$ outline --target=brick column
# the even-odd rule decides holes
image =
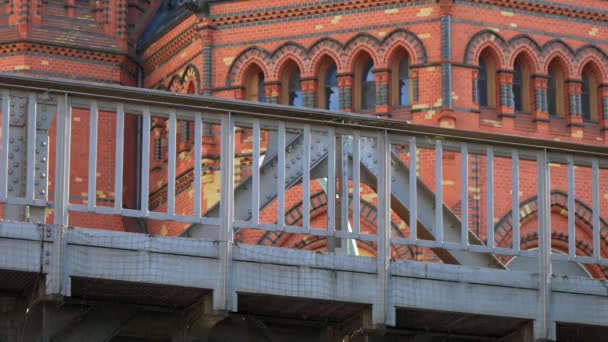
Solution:
[[[511,71],[502,70],[498,72],[499,91],[498,92],[499,96],[498,111],[504,127],[506,129],[513,129],[515,124],[514,121],[515,116],[514,111],[513,81],[513,72]]]
[[[601,98],[601,103],[599,109],[600,118],[599,122],[601,123],[602,131],[604,134],[604,141],[608,140],[608,84],[601,85],[599,90]]]
[[[411,87],[410,91],[412,92],[412,101],[411,105],[413,105],[419,101],[419,72],[417,69],[415,70],[410,71],[410,77]]]
[[[198,25],[198,31],[202,47],[202,76],[201,83],[199,86],[201,90],[197,89],[197,93],[199,91],[205,95],[212,95],[212,60],[213,42],[215,27],[212,23],[211,19],[207,16],[206,17],[201,18]]]
[[[548,78],[544,76],[537,75],[533,77],[534,97],[533,105],[534,111],[533,110],[534,121],[536,125],[538,131],[548,131],[549,116],[548,112],[547,91],[548,82]]]
[[[302,103],[303,107],[314,108],[316,104],[315,101],[315,95],[317,92],[318,82],[316,78],[304,78],[301,80],[302,98]]]
[[[279,103],[280,89],[280,82],[276,81],[272,82],[269,82],[265,83],[265,93],[266,103],[272,104],[276,104]]]
[[[376,91],[376,106],[375,110],[377,115],[384,115],[389,116],[390,108],[388,100],[388,96],[390,76],[390,69],[378,69],[374,71]]]
[[[479,71],[478,69],[474,69],[473,71],[472,69],[472,77],[471,75],[472,83],[472,101],[475,105],[479,103],[478,92],[478,77]]]
[[[583,131],[582,104],[581,96],[582,90],[582,81],[567,81],[567,107],[568,113],[566,117],[568,121],[568,125],[570,128],[570,132],[572,137],[581,138],[583,137]]]
[[[352,74],[348,73],[349,74],[339,74],[337,78],[338,78],[339,97],[339,107],[340,111],[348,112],[352,112],[353,104],[352,99],[352,95],[354,79]]]

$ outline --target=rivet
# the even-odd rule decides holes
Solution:
[[[45,142],[44,140],[41,144],[42,146],[46,146],[47,144],[46,140]]]
[[[40,195],[45,195],[46,193],[46,191],[45,190],[41,190],[40,193]]]
[[[46,178],[46,173],[41,173],[40,178],[44,178],[42,179]]]

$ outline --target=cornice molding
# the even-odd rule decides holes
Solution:
[[[592,21],[608,22],[608,11],[586,7],[577,6],[576,8],[563,4],[544,0],[538,1],[502,0],[458,0],[462,2],[468,2],[499,7],[524,11],[541,13],[549,15],[554,15]]]
[[[289,18],[294,18],[343,12],[348,11],[368,9],[386,6],[393,6],[401,4],[416,3],[432,5],[435,1],[407,0],[376,0],[352,1],[347,0],[343,1],[337,1],[325,3],[316,3],[302,4],[302,7],[291,6],[275,7],[259,10],[255,10],[222,14],[212,16],[214,24],[219,27],[223,26],[247,24]]]

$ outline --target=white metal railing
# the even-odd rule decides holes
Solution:
[[[2,131],[0,162],[0,200],[5,206],[5,213],[16,205],[51,209],[56,223],[67,227],[72,213],[111,215],[187,224],[186,231],[198,236],[198,232],[213,226],[220,240],[231,242],[237,229],[250,229],[328,238],[338,241],[356,240],[375,244],[380,270],[387,270],[393,246],[407,246],[433,249],[444,261],[501,267],[514,256],[538,256],[548,268],[550,259],[608,266],[608,260],[602,252],[606,243],[602,236],[601,174],[608,166],[605,148],[527,139],[519,139],[442,129],[417,127],[368,117],[311,110],[301,110],[196,97],[85,84],[82,90],[72,83],[51,91],[18,83],[11,86],[10,79],[4,78],[2,88]],[[42,180],[37,173],[37,138],[42,134],[36,125],[42,102],[54,102],[57,108],[54,150],[50,151],[55,163],[54,177],[55,197],[50,199],[35,191]],[[164,211],[150,209],[151,186],[160,187],[151,181],[151,135],[154,118],[167,122],[167,162],[159,167],[166,173]],[[204,201],[201,155],[205,138],[216,139],[219,146],[220,201]],[[192,172],[190,199],[178,188],[181,163],[177,131],[179,119],[192,122],[194,129]],[[567,254],[552,253],[551,192],[554,188],[567,192]],[[590,188],[590,252],[584,255],[577,253],[577,197]],[[522,188],[527,197],[536,196],[536,216],[539,228],[526,231],[537,237],[536,248],[522,245],[522,209]],[[139,207],[127,207],[121,195],[125,192],[125,161],[139,157]],[[13,194],[10,163],[19,144],[13,141],[19,131],[25,139],[25,182],[22,193]],[[316,227],[311,216],[311,195],[314,181],[321,178],[327,179],[326,225]],[[113,180],[113,205],[98,205],[100,167],[110,156],[114,165],[105,175]],[[87,168],[86,203],[70,200],[73,165]],[[297,225],[287,222],[286,213],[290,187],[301,187],[302,216]],[[126,140],[134,132],[126,129],[126,116],[134,117],[141,122],[140,151],[136,155],[125,153]],[[74,131],[75,111],[89,119],[87,147],[75,146],[73,141],[81,132]],[[235,159],[246,150],[250,155],[252,173],[235,185]],[[27,103],[27,118],[25,127],[11,123],[12,101],[18,96]],[[363,222],[361,206],[365,198],[377,208],[376,217]],[[496,215],[510,215],[510,230],[497,236]],[[251,131],[251,147],[238,146],[235,135],[239,129]],[[576,189],[575,169],[586,175],[583,188]],[[203,135],[204,125],[219,127],[215,138]],[[269,207],[277,212],[272,223],[262,222]],[[394,233],[391,229],[392,220],[402,220],[405,227]],[[99,155],[99,147],[109,143],[111,154]],[[551,184],[552,173],[564,178],[564,182]],[[566,175],[551,170],[551,165],[562,165]],[[193,208],[189,213],[182,213],[184,200]],[[112,121],[101,128],[101,116]],[[77,151],[86,151],[87,159],[82,161]],[[265,146],[262,140],[264,133],[270,137]],[[446,188],[447,179],[457,190]],[[505,200],[505,188],[513,195]],[[102,137],[112,136],[111,141],[101,141]],[[522,186],[524,168],[526,187]],[[502,185],[510,177],[510,185]],[[474,221],[480,229],[472,229]],[[526,219],[533,219],[526,211]]]

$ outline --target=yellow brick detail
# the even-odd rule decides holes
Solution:
[[[319,24],[320,25],[316,25],[315,28],[316,30],[320,30],[323,29],[324,26]]]
[[[573,133],[572,131],[572,136],[573,138],[582,139],[584,135],[583,130],[581,129],[576,129]]]
[[[492,31],[497,32],[497,33],[500,32],[500,29],[493,27],[490,27],[486,28]],[[492,36],[491,39],[491,41],[494,41],[496,37],[494,36]]]
[[[432,66],[430,67],[425,68],[425,69],[427,72],[431,72],[435,71],[436,67]]]
[[[427,17],[431,15],[434,10],[434,8],[430,7],[426,7],[428,8],[423,8],[417,13],[417,17]]]
[[[393,9],[389,9],[385,10],[385,13],[388,14],[394,14],[399,12],[399,9],[395,8]]]
[[[341,21],[342,17],[341,15],[337,15],[339,16],[335,16],[331,21],[332,24],[337,24]]]
[[[230,56],[232,57],[227,57],[223,58],[223,60],[224,64],[228,66],[232,64],[235,58],[234,56]]]
[[[597,28],[593,28],[589,31],[589,35],[592,36],[596,36],[599,31],[599,29]]]
[[[454,186],[455,184],[456,183],[452,180],[442,180],[442,185],[445,186]]]
[[[519,27],[518,26],[518,24],[516,23],[510,23],[510,25],[508,26],[515,28]]]
[[[381,37],[385,37],[387,33],[388,32],[382,31],[377,33],[379,34],[378,35]]]
[[[436,113],[436,111],[435,110],[431,110],[427,112],[424,117],[427,120],[429,120],[433,118]]]
[[[429,105],[427,104],[417,104],[412,106],[412,109],[425,109],[429,108]]]
[[[501,15],[503,16],[512,17],[514,16],[514,13],[512,12],[505,11],[501,11]]]
[[[40,64],[47,66],[49,65],[49,61],[45,60],[44,60],[40,62],[42,63]]]
[[[422,33],[424,34],[419,34],[418,37],[420,39],[427,39],[431,38],[431,34],[429,33]]]
[[[14,67],[14,70],[29,70],[30,68],[30,66],[28,65],[19,65]]]

